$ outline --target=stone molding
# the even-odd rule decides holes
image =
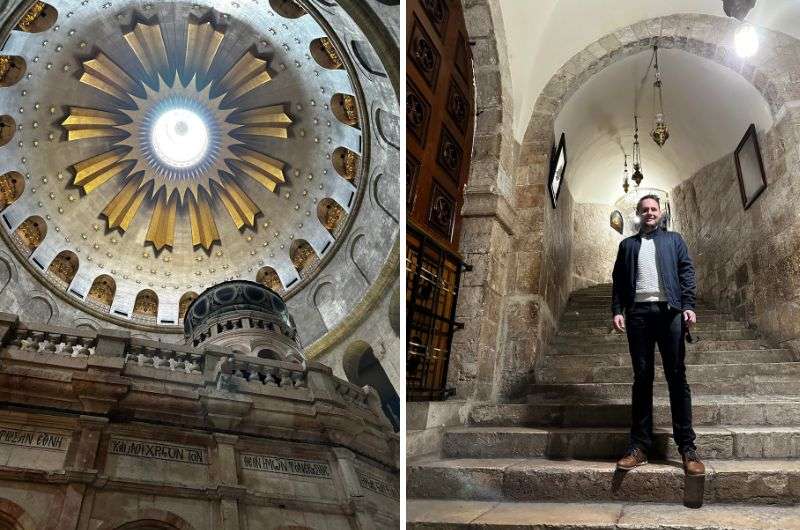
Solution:
[[[464,195],[464,205],[462,209],[461,215],[466,218],[473,217],[488,217],[495,218],[509,235],[513,236],[517,220],[516,213],[505,196],[498,194],[496,188],[489,186],[466,187]]]

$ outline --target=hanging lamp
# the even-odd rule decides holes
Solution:
[[[654,44],[654,66],[655,80],[653,86],[653,103],[655,115],[654,118],[654,125],[651,136],[655,142],[659,147],[663,147],[669,137],[669,131],[665,116],[663,105],[662,82],[661,72],[659,67],[658,56],[658,46]]]

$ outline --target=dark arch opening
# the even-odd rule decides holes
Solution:
[[[400,402],[399,397],[382,366],[374,354],[371,346],[364,341],[356,341],[349,346],[345,352],[343,366],[348,381],[360,387],[368,385],[374,388],[380,396],[382,410],[391,423],[395,432],[399,432],[400,422]]]

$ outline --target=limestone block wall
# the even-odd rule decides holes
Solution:
[[[796,351],[800,351],[800,234],[800,218],[797,214],[796,202],[800,192],[800,116],[798,109],[786,108],[771,131],[758,131],[768,187],[747,211],[743,210],[733,153],[703,168],[673,191],[676,228],[686,240],[697,269],[699,295],[739,318],[748,320],[779,341],[784,341]]]
[[[572,289],[575,290],[601,283],[610,283],[612,279],[612,273],[619,243],[624,237],[609,226],[609,216],[614,209],[611,205],[586,203],[576,203],[574,207],[573,226],[573,250]]]

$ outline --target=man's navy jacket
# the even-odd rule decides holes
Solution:
[[[679,233],[657,228],[653,238],[655,245],[659,276],[666,294],[668,305],[678,310],[695,309],[696,281],[694,267],[685,242]],[[641,233],[623,239],[620,243],[613,272],[612,311],[614,315],[621,314],[633,305],[636,291],[636,281],[639,251],[641,246]]]

